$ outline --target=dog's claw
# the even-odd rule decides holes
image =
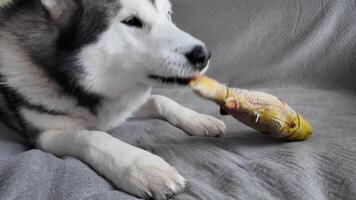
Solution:
[[[126,180],[130,180],[129,186],[131,185],[129,192],[145,199],[164,200],[172,199],[175,195],[183,189],[185,184],[185,179],[171,166],[167,163],[161,158],[150,153],[148,154],[138,158],[139,159],[132,163],[132,166],[130,166],[130,171],[128,174],[131,176]]]
[[[166,200],[173,199],[175,197],[175,193],[173,191],[165,194],[165,198]]]

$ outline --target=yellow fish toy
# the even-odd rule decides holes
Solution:
[[[206,76],[199,75],[193,78],[189,85],[194,91],[202,97],[213,101],[220,105],[223,111],[231,115],[243,123],[261,132],[276,138],[279,138],[291,141],[300,141],[309,138],[312,133],[312,128],[310,123],[283,101],[276,97],[267,93],[255,91],[251,91],[235,88],[230,88]]]

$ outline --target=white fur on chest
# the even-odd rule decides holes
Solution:
[[[121,92],[119,96],[113,99],[106,99],[102,101],[101,105],[98,109],[97,118],[97,125],[99,129],[106,131],[111,129],[115,127],[119,124],[123,122],[128,118],[131,117],[134,112],[147,101],[149,97],[151,92],[151,88],[145,85],[141,84],[137,84],[131,88],[125,90],[125,91]]]

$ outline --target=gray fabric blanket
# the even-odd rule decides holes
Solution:
[[[351,0],[174,0],[175,20],[180,26],[207,42],[214,54],[209,75],[232,86],[257,89],[269,92],[284,99],[293,107],[309,119],[314,127],[314,134],[309,141],[301,142],[285,142],[269,138],[241,124],[228,116],[219,116],[217,106],[196,97],[187,88],[167,89],[156,89],[156,93],[164,94],[191,108],[223,119],[227,125],[227,136],[219,139],[211,138],[189,137],[182,131],[163,121],[155,120],[129,121],[111,132],[114,136],[150,151],[162,157],[176,168],[187,180],[187,189],[175,198],[182,200],[278,199],[356,199],[356,10],[356,2]],[[71,157],[59,158],[39,150],[33,150],[25,148],[23,139],[2,126],[0,133],[0,199],[109,199],[132,200],[137,198],[118,190],[111,184],[82,162]]]

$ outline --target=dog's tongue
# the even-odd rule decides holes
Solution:
[[[218,82],[213,79],[206,76],[200,75],[196,75],[198,76],[193,77],[189,84],[190,87],[200,96],[207,99],[214,101],[218,103],[224,103],[227,97],[227,87],[224,85]]]

